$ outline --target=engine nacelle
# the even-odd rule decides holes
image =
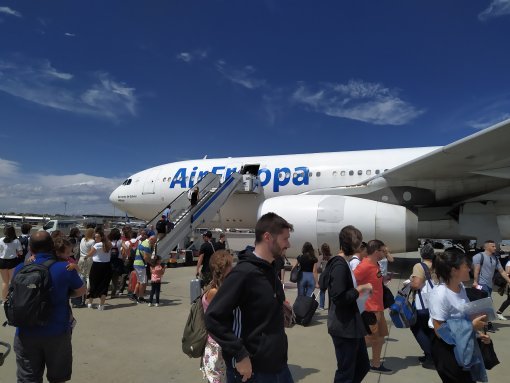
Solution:
[[[387,244],[392,252],[396,253],[417,250],[417,230],[418,220],[415,214],[401,206],[346,196],[318,195],[296,195],[271,198],[263,202],[259,208],[258,217],[269,212],[273,212],[281,216],[294,226],[294,231],[291,235],[291,248],[287,251],[287,255],[294,256],[299,255],[304,242],[311,242],[317,249],[324,243],[328,243],[335,254],[339,249],[339,243],[338,234],[345,225],[352,225],[361,230],[365,241],[377,238]]]

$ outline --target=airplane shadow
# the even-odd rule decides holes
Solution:
[[[319,369],[302,367],[303,366],[289,364],[289,368],[291,372],[294,382],[297,382],[303,379],[309,375],[320,372]]]

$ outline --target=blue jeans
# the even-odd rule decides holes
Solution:
[[[332,336],[337,362],[337,368],[334,379],[334,383],[361,383],[370,369],[370,364],[366,344],[364,338],[345,338],[334,336]]]
[[[324,308],[325,304],[325,296],[326,290],[320,290],[319,301],[319,306],[320,308]]]
[[[417,320],[415,325],[411,326],[411,330],[416,340],[420,346],[424,353],[426,357],[432,359],[432,340],[434,335],[434,331],[428,326],[429,314],[429,309],[423,310],[417,310]]]
[[[315,288],[315,281],[312,272],[302,272],[301,278],[298,282],[298,295],[311,296]]]
[[[277,373],[272,373],[254,372],[252,378],[248,379],[245,383],[294,383],[293,378],[287,365],[282,370]],[[242,377],[233,367],[227,366],[227,383],[233,383],[242,382]]]

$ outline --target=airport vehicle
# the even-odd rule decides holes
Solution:
[[[50,220],[44,225],[42,229],[45,230],[51,234],[53,231],[60,230],[64,235],[68,235],[71,229],[71,228],[79,226],[78,225],[78,221],[76,220],[57,219],[53,219],[51,220]]]
[[[510,237],[510,155],[507,147],[510,140],[510,119],[443,147],[431,147],[306,154],[191,160],[172,163],[151,168],[132,175],[111,193],[110,200],[116,207],[138,218],[153,220],[171,203],[173,221],[177,224],[186,217],[186,223],[182,227],[196,223],[202,226],[229,228],[253,228],[258,217],[271,211],[281,215],[294,225],[295,230],[292,236],[293,247],[287,254],[293,256],[304,241],[309,241],[317,247],[327,241],[333,249],[338,248],[338,233],[341,227],[351,224],[361,228],[365,238],[381,238],[395,253],[416,250],[419,238],[476,239],[480,241],[490,238],[497,242]],[[201,196],[208,197],[204,203],[191,209],[185,192],[199,184]]]

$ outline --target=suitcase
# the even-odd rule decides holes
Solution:
[[[202,294],[201,283],[200,279],[194,279],[190,281],[190,303],[191,303],[198,297]]]
[[[296,323],[306,327],[310,323],[313,316],[319,304],[316,299],[313,293],[311,297],[307,296],[298,296],[295,301],[293,305],[294,314],[295,312]]]

